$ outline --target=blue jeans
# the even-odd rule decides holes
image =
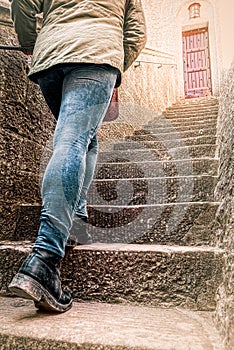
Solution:
[[[65,247],[72,224],[74,215],[87,217],[86,204],[87,192],[93,178],[97,158],[98,144],[96,133],[104,117],[110,101],[116,81],[118,70],[108,65],[80,64],[58,66],[38,76],[37,80],[48,105],[57,120],[53,143],[53,154],[47,166],[43,179],[41,191],[43,204],[41,213],[39,230],[34,247],[48,250],[62,257],[64,256]]]

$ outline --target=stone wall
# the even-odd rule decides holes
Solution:
[[[223,282],[219,288],[218,293],[217,308],[215,318],[217,324],[224,338],[227,350],[234,349],[234,219],[234,200],[233,193],[234,165],[233,153],[234,135],[234,125],[233,121],[234,113],[234,61],[231,69],[225,73],[222,81],[222,87],[220,99],[220,106],[218,124],[218,133],[217,137],[218,147],[218,155],[220,159],[219,175],[219,179],[216,190],[216,200],[221,202],[217,214],[217,243],[220,247],[224,248],[226,252],[225,257],[225,264],[223,270]]]
[[[29,82],[27,77],[28,65],[28,57],[19,52],[0,50],[0,63],[1,67],[0,88],[0,119],[1,128],[0,132],[1,170],[0,180],[1,192],[1,228],[0,239],[14,239],[16,225],[19,212],[19,206],[26,205],[41,204],[39,180],[39,170],[42,156],[46,143],[54,128],[54,120],[48,109],[40,92],[36,84]],[[1,44],[6,45],[17,45],[17,40],[9,18],[9,10],[5,8],[0,7],[0,30]]]

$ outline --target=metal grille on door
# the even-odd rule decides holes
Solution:
[[[210,64],[209,45],[208,32],[208,28],[202,28],[194,30],[183,32],[183,61],[184,77],[185,97],[188,98],[208,96],[212,93],[211,73]]]

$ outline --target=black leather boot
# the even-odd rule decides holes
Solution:
[[[48,310],[58,312],[64,312],[70,309],[72,305],[72,299],[70,293],[62,290],[61,285],[59,268],[60,262],[60,257],[46,250],[35,248],[31,254],[26,259],[13,279],[9,286],[9,290],[18,296],[33,300],[37,308],[43,310]]]
[[[66,246],[69,248],[69,247],[73,247],[77,245],[81,245],[92,244],[92,238],[90,234],[88,233],[88,229],[87,218],[76,215],[75,214],[70,232],[70,235],[67,242]]]

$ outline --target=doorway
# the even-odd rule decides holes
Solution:
[[[211,74],[210,61],[209,44],[208,27],[187,31],[182,32],[183,46],[183,60],[184,80],[184,84],[185,98],[191,98],[208,96],[212,94],[212,87]]]

